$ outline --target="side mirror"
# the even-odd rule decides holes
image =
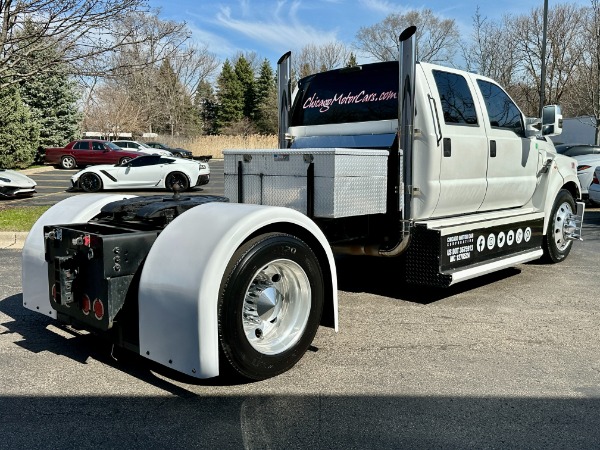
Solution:
[[[561,112],[559,105],[549,105],[543,107],[542,114],[542,126],[541,130],[543,136],[551,136],[558,135],[562,133],[562,128],[563,120]]]

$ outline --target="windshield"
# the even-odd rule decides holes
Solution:
[[[382,120],[396,119],[398,115],[398,98],[397,91],[399,82],[398,67],[398,61],[392,61],[330,71],[313,75],[300,80],[298,84],[298,92],[294,101],[291,126],[315,125]]]

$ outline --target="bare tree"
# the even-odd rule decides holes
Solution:
[[[360,28],[356,36],[358,49],[379,61],[397,60],[400,50],[398,36],[407,27],[413,25],[417,26],[417,55],[419,60],[428,62],[451,63],[458,46],[459,32],[453,19],[443,19],[437,16],[429,9],[411,11],[405,14],[390,14],[381,22],[371,26]]]
[[[70,65],[73,73],[85,76],[110,73],[116,70],[134,70],[140,68],[130,61],[121,66],[112,65],[116,61],[112,56],[114,52],[135,44],[156,44],[158,50],[152,54],[154,61],[166,57],[161,49],[168,46],[178,45],[188,37],[180,34],[185,25],[173,22],[157,21],[147,27],[137,27],[136,17],[149,13],[144,0],[68,0],[62,1],[40,0],[0,0],[0,87],[23,81],[34,75],[52,72],[57,65],[66,63]],[[43,52],[50,46],[54,47],[58,44],[59,48],[58,57],[47,61],[45,65],[36,67],[27,72],[18,69],[27,65],[22,63],[34,53]],[[175,44],[170,38],[176,35],[180,42]],[[34,23],[33,27],[24,27],[27,22]]]
[[[576,69],[576,74],[569,93],[570,104],[573,115],[580,116],[591,116],[592,120],[587,120],[583,122],[595,128],[595,144],[600,146],[600,0],[591,0],[591,6],[585,10],[583,30],[583,39],[586,44],[583,48],[582,57]]]
[[[545,91],[545,104],[560,103],[564,94],[572,82],[578,66],[581,61],[584,48],[587,44],[583,39],[581,31],[583,18],[585,14],[584,8],[571,4],[559,4],[550,9],[548,14],[546,68]],[[539,115],[540,82],[541,66],[543,15],[543,10],[541,6],[532,10],[530,14],[521,16],[514,20],[512,31],[513,38],[517,45],[517,49],[520,61],[520,95],[525,102],[524,107],[529,115]]]
[[[95,95],[91,97],[84,114],[83,126],[85,130],[101,131],[105,136],[111,134],[118,137],[119,132],[137,132],[141,131],[146,127],[143,109],[141,105],[132,100],[128,92],[120,87],[115,82],[109,82],[95,90]]]
[[[340,42],[335,41],[320,45],[314,44],[309,44],[303,47],[293,59],[293,71],[300,78],[311,74],[342,67],[346,64],[350,53],[346,45]]]
[[[482,16],[478,7],[473,18],[473,30],[470,41],[462,44],[462,51],[466,66],[466,70],[475,72],[494,79],[502,85],[507,87],[512,85],[518,62],[516,40],[511,35],[511,29],[510,25],[515,19],[511,16],[506,15],[498,22],[493,22]]]

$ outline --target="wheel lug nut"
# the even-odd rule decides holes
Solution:
[[[255,331],[255,336],[260,339],[261,337],[262,339],[263,334],[262,330],[259,328],[258,327]]]

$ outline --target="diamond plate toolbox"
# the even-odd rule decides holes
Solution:
[[[240,165],[242,180],[243,203],[253,203],[274,206],[284,206],[307,214],[307,173],[310,163],[314,165],[314,217],[335,218],[382,213],[386,212],[387,162],[388,152],[384,150],[333,148],[309,148],[294,150],[281,149],[273,150],[224,150],[225,195],[233,202],[238,202]]]

